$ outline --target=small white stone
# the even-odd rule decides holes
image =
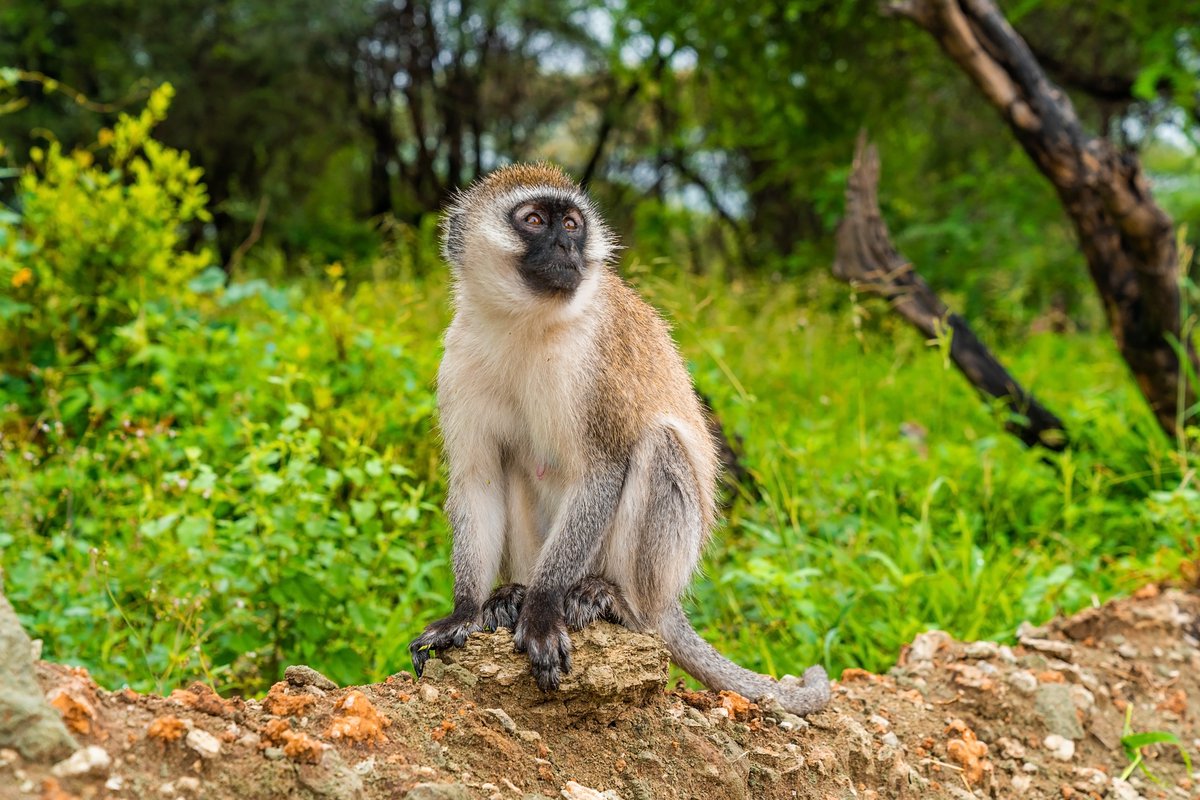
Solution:
[[[1051,753],[1056,759],[1063,761],[1071,761],[1075,753],[1075,742],[1058,734],[1050,734],[1043,740],[1043,744]]]
[[[567,800],[605,800],[604,795],[599,791],[595,789],[581,785],[574,781],[568,781],[561,791],[561,796]]]
[[[189,732],[185,740],[186,744],[204,758],[210,758],[215,756],[221,751],[221,743],[211,734],[198,727]]]
[[[899,748],[901,743],[897,735],[893,731],[889,731],[881,737],[882,744],[895,748]]]
[[[50,771],[57,777],[66,777],[82,775],[107,770],[111,763],[111,758],[103,748],[93,745],[79,750],[66,759],[54,765]]]
[[[1120,645],[1117,649],[1118,654],[1127,659],[1134,659],[1138,657],[1139,653],[1136,647],[1128,642]]]
[[[875,726],[882,731],[886,731],[890,729],[892,723],[888,719],[880,715],[873,715],[867,720],[871,725]]]
[[[440,691],[435,687],[428,684],[422,684],[418,691],[418,697],[424,702],[433,702],[439,699]]]
[[[121,791],[124,785],[124,780],[121,776],[113,775],[105,783],[105,788],[112,792]]]
[[[1111,795],[1116,800],[1143,800],[1143,796],[1127,781],[1117,778],[1113,778],[1110,785]]]
[[[484,711],[498,720],[505,731],[514,734],[517,730],[517,726],[515,722],[507,712],[501,708],[489,708]]]
[[[997,643],[989,641],[977,641],[964,645],[963,652],[966,657],[974,659],[986,659],[994,657],[999,654],[999,647]]]
[[[1038,687],[1038,682],[1036,677],[1031,672],[1024,670],[1020,670],[1012,672],[1008,677],[1009,684],[1015,689],[1025,694],[1032,694],[1036,692]]]
[[[1012,789],[1018,794],[1024,794],[1031,787],[1033,779],[1031,775],[1019,774],[1012,777]]]
[[[0,764],[6,767],[16,763],[19,758],[19,754],[16,750],[9,748],[0,748]]]
[[[175,786],[173,782],[168,782],[161,785],[158,790],[160,794],[170,797],[175,795]]]
[[[200,780],[192,775],[178,778],[175,782],[175,787],[178,792],[193,794],[199,792],[200,788]]]
[[[353,765],[354,772],[360,775],[367,775],[375,771],[376,763],[374,756],[368,758]]]

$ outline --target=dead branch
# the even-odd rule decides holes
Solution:
[[[950,358],[966,378],[980,393],[1002,400],[1011,413],[1005,427],[1028,446],[1039,445],[1055,451],[1063,450],[1067,440],[1061,420],[1042,405],[1015,380],[972,331],[965,319],[951,312],[937,295],[893,245],[879,209],[877,194],[880,166],[877,149],[867,142],[865,134],[860,134],[847,186],[845,215],[837,230],[837,252],[832,271],[836,277],[888,300],[896,311],[930,339],[950,335]]]

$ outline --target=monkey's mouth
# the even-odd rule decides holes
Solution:
[[[522,277],[528,286],[539,294],[550,295],[563,295],[573,293],[581,283],[583,278],[582,270],[571,261],[563,260],[538,265],[521,270]]]

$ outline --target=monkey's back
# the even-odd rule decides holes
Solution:
[[[665,424],[673,429],[690,457],[701,495],[711,506],[717,475],[717,454],[700,402],[668,325],[656,310],[611,271],[604,276],[603,292],[607,306],[597,335],[595,381],[588,404],[594,411],[588,433],[600,450],[625,455],[651,430]],[[711,517],[713,510],[708,508],[705,515]]]

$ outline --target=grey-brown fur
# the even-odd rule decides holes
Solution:
[[[447,509],[454,532],[455,612],[431,625],[410,647],[419,672],[430,650],[461,645],[470,631],[511,625],[518,648],[529,655],[532,671],[542,689],[553,690],[570,666],[569,630],[599,618],[614,619],[635,630],[658,630],[678,664],[713,689],[731,689],[756,700],[772,697],[793,713],[806,714],[823,708],[829,700],[829,682],[820,666],[808,669],[802,683],[780,683],[732,664],[697,635],[679,606],[715,520],[716,453],[701,407],[666,324],[610,267],[616,243],[588,197],[562,172],[546,165],[520,165],[495,172],[454,200],[444,224],[444,249],[455,279],[455,317],[446,335],[446,352],[439,375],[439,405],[451,480]],[[557,239],[540,239],[542,223],[571,225],[564,217],[526,218],[528,208],[562,208],[564,203],[579,210],[585,228],[570,233],[587,246],[582,268],[546,249],[546,242],[569,239],[565,228],[546,231]],[[523,253],[531,240],[541,253],[537,268],[571,276],[569,292],[537,293],[516,277],[534,261]]]

